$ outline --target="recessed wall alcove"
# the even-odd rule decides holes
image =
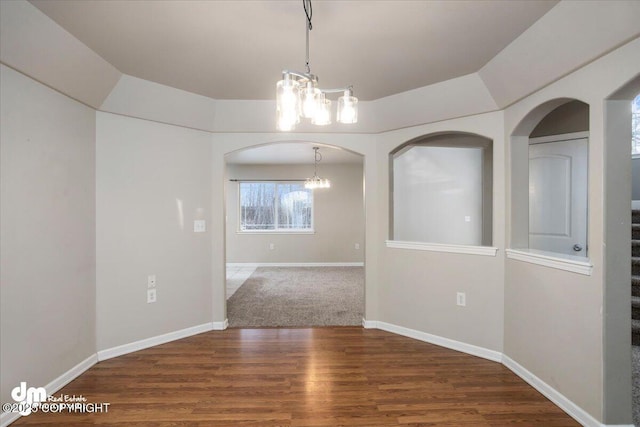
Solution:
[[[588,154],[589,106],[582,101],[566,98],[549,101],[533,109],[519,124],[513,132],[510,139],[511,201],[511,214],[510,245],[511,249],[530,253],[532,256],[554,258],[586,264],[588,255]],[[583,272],[588,273],[589,269],[585,268]]]
[[[451,131],[426,135],[407,141],[389,153],[389,203],[390,215],[389,232],[390,240],[452,245],[491,246],[492,242],[493,166],[493,143],[491,139],[475,134]]]

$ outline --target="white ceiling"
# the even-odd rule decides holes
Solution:
[[[30,0],[34,5],[123,73],[217,99],[273,99],[275,84],[283,69],[304,70],[305,19],[301,1],[276,0],[250,1],[66,0]],[[311,33],[311,68],[325,88],[354,84],[355,93],[361,100],[371,100],[476,72],[556,4],[557,0],[381,1],[315,0],[313,4],[313,29]]]
[[[344,150],[309,142],[287,142],[270,144],[254,148],[237,151],[226,155],[225,159],[228,164],[313,164],[314,160],[314,155],[313,146],[321,147],[319,151],[322,157],[321,162],[326,164],[341,163],[363,163],[363,156]]]

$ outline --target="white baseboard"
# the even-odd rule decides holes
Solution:
[[[502,357],[502,364],[508,368],[513,372],[559,407],[565,412],[585,427],[615,427],[612,425],[606,425],[601,423],[569,399],[509,357],[503,354]],[[616,427],[633,427],[633,424],[627,425],[616,425]]]
[[[377,329],[377,321],[370,321],[363,318],[362,320],[362,324],[363,328],[368,329]]]
[[[212,330],[220,331],[221,330],[225,330],[228,328],[229,324],[229,323],[228,319],[226,319],[222,322],[212,322]]]
[[[96,354],[91,355],[46,385],[44,387],[48,395],[52,395],[79,376],[98,362],[98,358]],[[7,412],[3,412],[0,416],[0,426],[5,427],[14,422],[22,416],[18,413]]]
[[[470,344],[435,335],[388,323],[379,321],[366,321],[368,325],[373,325],[375,322],[375,326],[369,326],[367,327],[380,329],[389,332],[448,348],[493,361],[497,362],[501,362],[502,358],[502,353],[492,350]]]
[[[105,360],[115,357],[144,349],[197,334],[214,330],[214,322],[210,322],[204,324],[198,325],[180,330],[148,338],[130,343],[99,351],[97,354],[99,362]],[[216,322],[220,324],[224,322]]]
[[[570,416],[586,427],[634,427],[634,424],[624,425],[606,425],[601,423],[569,399],[503,353],[477,346],[442,337],[380,321],[369,320],[363,319],[363,329],[378,329],[415,339],[455,350],[501,363],[550,400]]]
[[[321,263],[309,262],[307,263],[227,263],[226,266],[227,268],[240,267],[251,267],[255,268],[260,267],[360,267],[364,266],[364,262],[333,262]]]

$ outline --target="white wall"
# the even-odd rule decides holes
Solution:
[[[493,246],[499,247],[498,257],[401,249],[382,247],[380,255],[378,290],[379,296],[379,311],[377,320],[489,349],[498,352],[502,351],[504,262],[502,252],[504,245],[504,150],[502,112],[494,112],[383,133],[377,136],[378,161],[377,166],[380,179],[378,208],[380,219],[377,224],[381,242],[389,238],[389,154],[406,142],[422,136],[444,132],[463,132],[480,135],[493,140]],[[456,306],[456,295],[457,291],[466,293],[467,305],[463,307]]]
[[[0,69],[0,163],[0,253],[0,322],[2,326],[0,337],[0,402],[11,402],[10,390],[24,380],[31,386],[44,386],[95,353],[95,111],[9,68],[2,65]]]
[[[603,100],[640,71],[640,40],[615,48],[638,34],[638,1],[621,2],[561,2],[478,73],[361,105],[361,123],[354,127],[330,126],[322,134],[301,126],[299,133],[274,133],[272,101],[215,101],[214,124],[202,128],[226,133],[211,134],[98,112],[97,172],[93,176],[90,148],[68,150],[69,145],[93,139],[91,111],[2,67],[2,392],[24,371],[28,381],[44,383],[87,356],[95,338],[87,331],[93,326],[92,290],[81,288],[59,299],[51,293],[84,283],[91,277],[91,248],[97,246],[98,350],[205,322],[224,320],[225,210],[224,154],[267,142],[306,140],[355,150],[365,156],[365,203],[366,317],[503,352],[597,420],[612,423],[630,422],[630,366],[614,365],[630,347],[602,348],[609,332],[625,319],[603,322],[603,301],[611,300],[605,280],[605,222],[624,221],[606,208],[604,180],[612,186],[631,166],[605,167],[606,148]],[[582,276],[504,258],[503,250],[514,226],[509,217],[519,206],[511,191],[509,138],[517,125],[536,106],[559,97],[579,99],[590,104],[589,241],[593,276]],[[449,131],[478,133],[494,140],[493,245],[499,248],[497,257],[404,250],[384,247],[389,228],[389,152],[402,143],[421,135]],[[2,2],[1,61],[91,105],[99,105],[118,75],[26,2]],[[46,312],[63,325],[55,335],[43,336],[41,327],[10,334],[7,319],[21,318],[25,286],[40,297],[26,305],[34,317]],[[110,105],[114,113],[172,122],[171,101],[153,108],[125,97]],[[97,179],[97,244],[92,247],[90,203],[60,205],[51,195],[81,194],[75,200],[88,201],[95,175]],[[49,146],[9,145],[15,126],[30,134],[46,130],[58,150],[50,152]],[[195,235],[180,230],[177,199],[182,200],[185,225],[198,214],[209,220],[207,234]],[[158,304],[145,304],[146,274],[158,275]],[[180,114],[181,125],[206,122],[212,107],[207,100],[204,113],[195,120]],[[24,246],[34,269],[13,270],[21,265],[16,252]],[[455,307],[455,291],[467,291],[467,308]],[[30,352],[34,342],[47,349],[45,361]],[[73,253],[59,251],[59,242],[69,242]],[[10,147],[19,151],[17,157],[4,154]],[[577,68],[607,52],[611,52],[583,68]],[[65,74],[70,58],[79,61]],[[603,389],[618,377],[621,385]],[[20,37],[25,27],[37,30]],[[191,108],[202,100],[192,100],[185,103]],[[4,234],[25,232],[15,239]],[[68,267],[75,262],[87,269]],[[491,112],[508,104],[507,110]]]
[[[231,263],[307,263],[364,262],[364,224],[363,171],[362,164],[333,164],[321,163],[319,173],[321,177],[330,179],[332,188],[314,190],[314,234],[298,234],[276,233],[268,234],[238,233],[238,182],[227,181],[227,199],[226,262]],[[229,179],[303,179],[313,174],[313,165],[227,165],[227,175]],[[269,243],[275,244],[275,249],[269,250]],[[355,250],[356,242],[361,247]]]
[[[97,278],[97,337],[98,351],[186,328],[211,322],[211,233],[193,233],[193,219],[205,219],[209,229],[216,226],[211,223],[211,146],[209,133],[99,112],[97,116],[96,218]],[[157,276],[157,303],[146,303],[147,277],[150,273]]]
[[[630,366],[618,366],[617,372],[609,372],[608,361],[604,357],[603,341],[607,332],[604,328],[602,309],[606,298],[604,278],[605,225],[604,176],[629,173],[630,164],[621,164],[614,170],[605,170],[604,161],[606,155],[604,133],[606,127],[603,107],[605,98],[636,75],[640,69],[640,39],[632,42],[515,104],[505,110],[505,130],[507,139],[515,132],[519,135],[536,124],[522,125],[533,110],[540,105],[559,98],[574,98],[589,104],[589,188],[588,227],[589,257],[593,265],[593,275],[587,276],[509,259],[506,263],[504,353],[562,394],[597,420],[603,420],[610,424],[630,423],[630,395],[625,391],[630,380]],[[626,409],[611,413],[604,408],[603,384],[608,381],[604,374],[619,376],[621,382],[616,397],[608,396],[610,400],[625,402]],[[616,360],[616,352],[629,354],[630,336],[628,341],[617,348],[608,348],[610,360]],[[511,194],[510,178],[516,176],[512,170],[507,181],[510,212],[519,208],[519,203]],[[506,227],[513,233],[515,223],[510,219]],[[606,220],[621,222],[623,218],[612,216]],[[618,328],[628,328],[628,324],[618,323]],[[507,144],[509,150],[514,146]]]

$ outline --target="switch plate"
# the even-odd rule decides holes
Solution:
[[[276,249],[275,248],[275,244],[274,243],[270,243],[269,245],[269,249],[272,250]]]
[[[355,243],[355,249],[358,250],[360,249],[360,245],[359,243]]]
[[[156,276],[154,275],[149,275],[147,285],[148,283],[148,288],[155,288],[156,284]]]
[[[147,294],[147,303],[155,303],[157,300],[156,288],[152,289],[148,289]]]
[[[471,216],[465,216],[464,218],[465,222],[471,222]]]
[[[463,292],[457,292],[456,301],[457,305],[460,306],[466,306],[466,294]]]
[[[204,220],[194,220],[194,232],[205,232],[206,230],[206,221]]]

